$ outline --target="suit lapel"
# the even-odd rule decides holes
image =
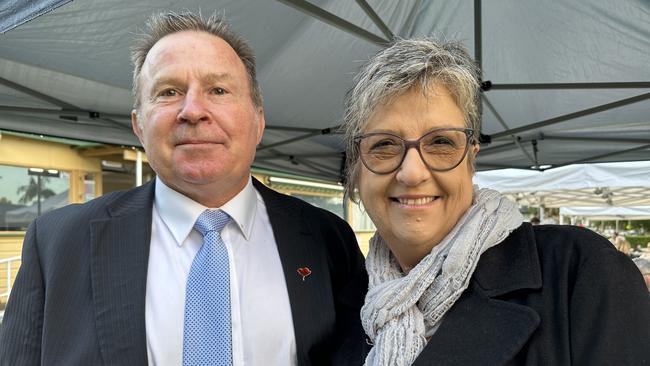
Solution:
[[[147,364],[145,321],[145,304],[147,273],[151,228],[152,208],[155,183],[151,182],[144,186],[126,193],[108,205],[109,218],[91,221],[91,281],[97,331],[103,359],[106,365],[129,364]]]
[[[282,265],[289,296],[296,340],[298,365],[310,365],[310,350],[312,346],[323,342],[327,331],[325,324],[331,324],[326,320],[335,318],[333,300],[325,294],[331,293],[331,284],[329,280],[329,268],[326,261],[327,255],[324,245],[315,245],[319,238],[312,236],[312,230],[302,217],[300,207],[287,197],[269,189],[254,179],[254,185],[263,197],[272,227]],[[304,278],[298,271],[299,268],[308,268],[311,273]],[[332,306],[325,305],[332,302]]]
[[[529,224],[523,224],[503,242],[487,251],[482,255],[469,287],[444,317],[439,328],[413,365],[418,366],[443,364],[451,366],[458,365],[504,365],[514,357],[528,341],[540,323],[540,316],[529,307],[499,299],[499,297],[514,291],[541,289],[541,272],[534,237]]]

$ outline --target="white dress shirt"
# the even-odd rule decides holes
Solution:
[[[276,366],[297,365],[295,336],[287,288],[281,263],[265,204],[249,178],[248,184],[240,193],[220,208],[233,218],[221,232],[229,254],[230,274],[233,366]],[[152,220],[152,230],[147,280],[145,320],[149,365],[162,366],[182,366],[184,312],[186,284],[192,261],[204,241],[201,234],[193,228],[196,219],[207,208],[170,188],[157,178]]]

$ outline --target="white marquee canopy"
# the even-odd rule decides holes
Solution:
[[[638,162],[586,164],[581,164],[561,167],[540,172],[536,171],[510,169],[476,172],[474,179],[474,183],[481,187],[498,190],[523,205],[532,206],[559,207],[594,206],[602,208],[612,206],[637,206],[650,205],[650,161],[640,161]]]
[[[483,144],[477,169],[559,166],[575,163],[650,160],[650,53],[650,2],[645,0],[533,1],[322,0],[184,0],[72,0],[5,0],[0,9],[0,72],[0,129],[41,134],[130,146],[140,145],[132,133],[128,116],[132,106],[129,46],[148,15],[157,10],[201,10],[204,14],[220,11],[231,21],[234,30],[249,40],[258,56],[258,76],[265,98],[267,129],[257,155],[255,166],[340,181],[344,152],[336,127],[341,122],[343,98],[361,64],[395,37],[433,36],[438,38],[461,40],[483,67]],[[25,23],[25,20],[53,9],[57,9]]]
[[[650,206],[639,206],[635,207],[564,207],[560,208],[560,215],[567,216],[575,216],[584,217],[593,220],[650,220]]]

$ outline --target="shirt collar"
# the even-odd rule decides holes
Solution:
[[[157,212],[174,237],[178,245],[181,246],[191,231],[200,214],[207,209],[218,209],[204,206],[197,202],[165,185],[159,178],[156,178],[154,203]],[[219,208],[230,215],[232,219],[236,224],[247,242],[250,238],[255,217],[257,206],[257,196],[250,177],[249,178],[247,184],[236,196]]]

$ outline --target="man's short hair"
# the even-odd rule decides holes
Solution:
[[[147,55],[151,49],[159,40],[168,35],[179,32],[188,31],[204,32],[219,37],[231,46],[246,68],[249,80],[251,97],[256,107],[262,107],[263,101],[260,88],[256,78],[256,66],[254,53],[251,47],[242,37],[230,30],[230,26],[224,18],[214,13],[205,20],[200,13],[198,15],[187,11],[179,13],[170,11],[151,15],[146,24],[146,28],[135,41],[131,49],[131,59],[134,65],[133,80],[134,110],[138,110],[140,106],[140,75]]]

